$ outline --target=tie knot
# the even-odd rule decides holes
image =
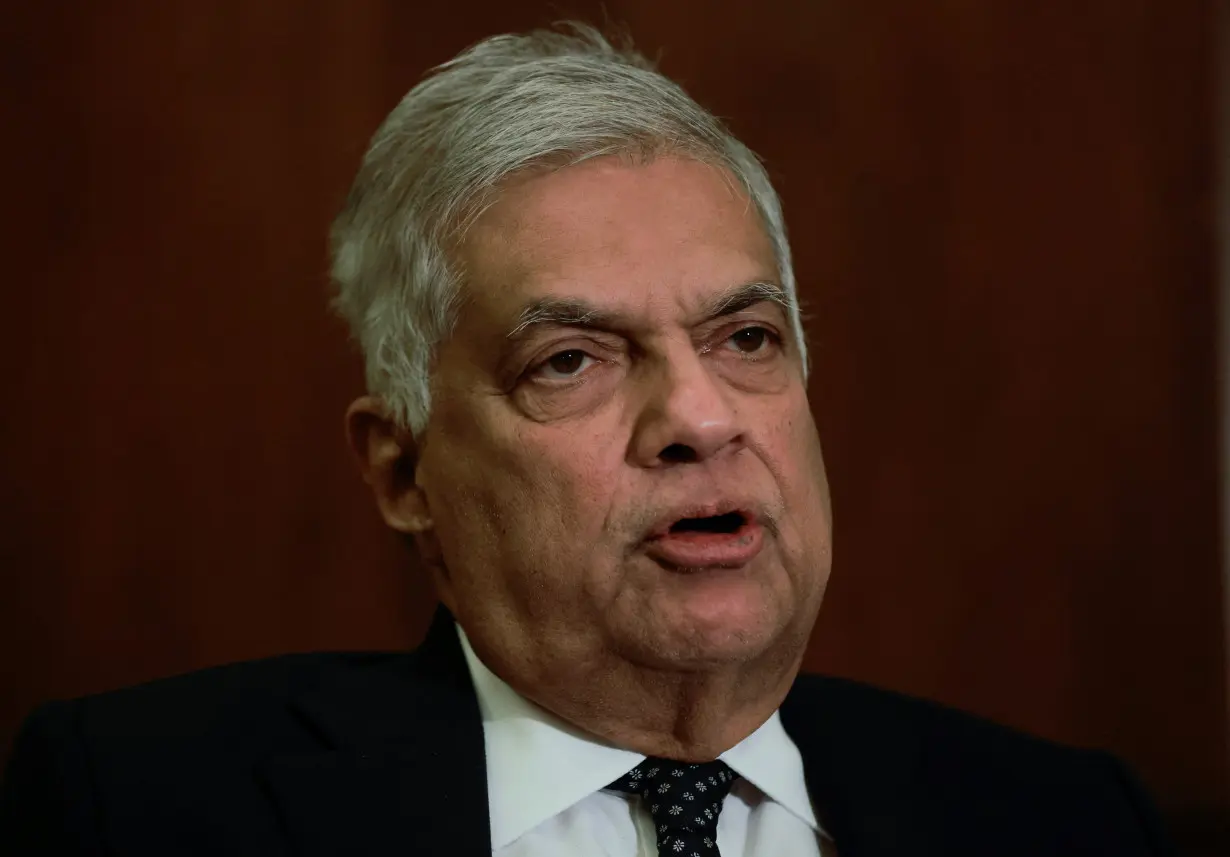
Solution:
[[[608,787],[614,790],[639,795],[649,810],[656,828],[659,852],[663,854],[674,852],[701,853],[716,854],[716,831],[718,818],[725,798],[738,776],[722,761],[694,764],[650,757]]]

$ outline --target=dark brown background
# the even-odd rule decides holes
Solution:
[[[813,401],[831,465],[838,531],[836,572],[807,665],[938,699],[1056,739],[1112,748],[1140,771],[1184,839],[1209,841],[1228,802],[1226,687],[1218,548],[1214,266],[1214,0],[859,2],[607,0],[606,11],[766,159],[785,199],[814,346]],[[343,450],[341,413],[360,388],[359,361],[326,307],[324,234],[375,125],[422,72],[482,36],[575,14],[601,21],[598,3],[535,4],[248,0],[194,4],[149,2],[13,3],[3,22],[5,276],[0,315],[0,745],[33,704],[217,663],[293,650],[412,646],[432,606],[429,590],[377,516]]]

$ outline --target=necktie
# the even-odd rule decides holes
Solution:
[[[655,826],[659,857],[718,857],[716,838],[717,824],[723,803],[737,776],[725,763],[718,761],[699,764],[682,763],[650,757],[612,784],[608,788],[640,796],[649,810]]]

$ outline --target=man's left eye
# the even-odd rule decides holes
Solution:
[[[772,345],[776,343],[776,337],[773,332],[763,326],[750,326],[742,329],[734,333],[729,340],[740,353],[750,355],[756,354],[764,350],[767,345]]]

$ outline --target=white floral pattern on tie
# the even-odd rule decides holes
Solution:
[[[656,827],[657,847],[660,857],[677,857],[687,851],[686,857],[717,857],[716,828],[722,805],[737,776],[725,763],[718,761],[696,764],[682,764],[661,759],[648,758],[608,788],[639,796],[648,804],[651,795],[669,795],[672,784],[665,778],[678,779],[688,776],[695,787],[695,792],[686,791],[665,804],[657,803],[649,804],[649,810]],[[691,801],[689,808],[696,812],[685,815],[679,800]]]

